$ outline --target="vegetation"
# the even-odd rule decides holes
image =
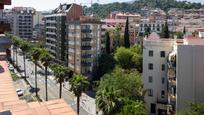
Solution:
[[[18,80],[22,78],[20,77],[16,74],[12,72],[11,73],[11,74],[13,81],[17,81]]]
[[[185,1],[171,0],[136,0],[130,3],[124,3],[126,2],[121,3],[117,2],[106,4],[100,4],[96,3],[92,5],[92,8],[88,7],[84,7],[86,15],[87,14],[91,14],[92,11],[93,13],[93,14],[98,16],[102,18],[104,18],[109,15],[109,13],[114,11],[131,12],[140,12],[142,8],[146,7],[155,8],[159,8],[165,11],[167,11],[171,8],[189,9],[196,8],[194,9],[199,9],[204,7],[201,3],[197,3],[193,2],[193,3]]]
[[[139,71],[141,72],[142,70],[142,51],[140,46],[138,45],[136,45],[129,49],[127,48],[121,47],[117,49],[115,54],[114,55],[115,60],[117,61],[120,66],[124,69],[128,69],[135,68]]]
[[[47,78],[48,70],[47,72],[48,68],[48,65],[49,67],[52,60],[52,57],[51,56],[47,50],[46,50],[44,51],[43,51],[40,57],[40,59],[42,63],[45,68],[45,87],[46,97],[46,101],[48,101],[48,97],[47,86]]]
[[[127,18],[125,27],[124,40],[124,47],[129,48],[130,48],[129,34],[129,20],[127,16]]]
[[[35,86],[36,98],[38,96],[38,92],[37,87],[38,89],[37,84],[37,65],[39,58],[40,60],[41,49],[39,48],[33,48],[32,51],[31,56],[32,54],[32,58],[34,62],[35,66]]]
[[[187,109],[179,113],[179,115],[203,115],[204,113],[204,103],[190,103],[189,105],[191,106]]]
[[[115,63],[116,63],[112,54],[103,54],[99,57],[99,61],[98,59],[99,63],[97,68],[97,72],[96,70],[94,77],[95,79],[93,80],[99,80],[105,73],[109,73],[110,72],[114,69],[115,65]]]
[[[68,74],[69,76],[69,72],[68,68],[65,67],[61,65],[55,64],[54,66],[53,64],[53,68],[52,66],[55,77],[55,80],[58,81],[56,82],[60,84],[59,93],[59,98],[63,97],[62,96],[62,84],[65,80],[65,79],[69,78]]]
[[[110,54],[110,39],[109,32],[107,32],[105,33],[106,41],[106,53],[109,54]]]
[[[129,99],[134,102],[141,101],[142,104],[138,105],[140,104],[136,103],[139,108],[144,108],[144,111],[146,111],[142,102],[143,101],[142,92],[142,78],[140,74],[135,70],[125,70],[121,68],[117,67],[116,67],[113,72],[103,75],[105,76],[101,79],[96,95],[96,102],[97,106],[101,111],[102,109],[105,114],[115,114],[117,113],[124,112],[126,107],[129,103],[126,103],[125,99]]]
[[[79,106],[80,102],[80,98],[82,94],[82,92],[86,91],[88,87],[89,83],[87,78],[82,75],[75,75],[74,77],[70,79],[70,83],[71,87],[70,90],[74,92],[74,93],[77,98],[77,114],[79,115],[79,110],[80,104]]]
[[[164,38],[169,38],[170,36],[169,30],[168,27],[167,20],[162,28],[161,37]]]
[[[144,32],[145,36],[149,36],[151,33],[151,29],[148,25],[145,29],[145,34]]]
[[[144,105],[144,102],[140,101],[133,101],[126,98],[124,100],[123,98],[124,104],[124,105],[120,111],[117,115],[124,115],[128,113],[128,115],[149,115]]]

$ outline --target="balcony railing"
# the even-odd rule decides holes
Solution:
[[[175,78],[176,76],[176,74],[175,69],[171,68],[169,68],[167,74],[168,78]]]
[[[172,79],[169,79],[169,84],[173,86],[176,86],[176,80]]]
[[[81,46],[81,49],[84,50],[91,50],[91,46]]]
[[[91,66],[91,62],[82,62],[81,65],[87,67],[87,66]]]
[[[169,94],[170,100],[170,102],[176,102],[176,96],[172,94]]]
[[[81,41],[91,41],[92,39],[93,38],[85,37],[81,39],[83,40]]]
[[[86,54],[81,56],[83,57],[81,58],[91,58],[93,56],[90,54]]]
[[[91,33],[93,31],[89,29],[82,29],[81,32],[84,33]]]

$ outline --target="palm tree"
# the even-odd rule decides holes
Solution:
[[[65,66],[55,64],[54,66],[53,64],[53,68],[52,66],[55,77],[55,80],[58,81],[56,82],[60,84],[59,93],[59,98],[63,97],[62,96],[62,84],[65,80],[65,79],[69,77],[68,75],[69,71],[68,68],[64,67]]]
[[[89,83],[87,78],[80,74],[81,75],[75,75],[71,80],[70,78],[71,92],[72,90],[77,98],[77,114],[79,115],[79,110],[80,104],[79,106],[80,102],[79,104],[80,100],[80,97],[82,93],[83,92],[87,90]]]
[[[115,90],[111,87],[106,87],[103,89],[99,89],[96,94],[96,104],[99,109],[103,111],[105,115],[114,115],[121,106],[121,104],[122,104],[118,94],[120,92],[117,90]]]
[[[42,63],[45,68],[45,85],[46,97],[46,101],[48,101],[48,97],[47,86],[47,69],[50,64],[50,63],[52,59],[52,58],[48,51],[46,50],[44,51],[43,51],[41,55],[41,59],[40,59]]]
[[[35,89],[36,95],[37,96],[38,96],[37,85],[37,62],[39,61],[41,53],[41,48],[33,48],[32,52],[31,56],[32,54],[32,58],[34,62],[35,66],[35,88],[36,90]]]
[[[26,80],[27,75],[26,72],[26,68],[25,55],[29,50],[30,48],[28,42],[24,41],[20,44],[20,47],[23,52],[24,68],[24,75],[25,73],[24,79]]]
[[[18,70],[18,56],[17,55],[18,51],[18,47],[19,47],[21,43],[21,39],[15,36],[13,36],[12,39],[14,43],[14,45],[16,52],[16,66]]]

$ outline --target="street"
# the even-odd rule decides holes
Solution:
[[[90,97],[85,94],[82,94],[80,102],[80,115],[93,115],[97,114],[95,112],[96,110],[95,99],[89,98]],[[49,74],[47,82],[48,84],[48,100],[57,99],[59,98],[59,83],[58,85],[54,79],[54,76],[51,75],[51,77]],[[68,89],[63,87],[62,90],[62,97],[67,103],[69,105],[76,111],[77,111],[76,98],[73,93],[68,90]],[[33,88],[35,88],[35,83],[34,68],[34,64],[33,62],[26,59],[26,68],[27,76],[29,76],[27,79],[29,83],[30,83]],[[43,100],[44,102],[45,98],[45,79],[44,75],[38,73],[37,76],[37,84],[39,89],[38,93]],[[18,54],[18,65],[21,70],[24,70],[23,61],[23,56],[19,55],[19,52]],[[42,71],[44,72],[44,70],[39,67],[37,67],[37,71]],[[20,51],[21,50],[17,51],[20,52]],[[12,55],[14,54],[12,53],[11,53]],[[11,56],[12,58],[14,57],[12,56]],[[23,72],[22,72],[23,74],[25,73]],[[88,111],[90,112],[87,112]]]

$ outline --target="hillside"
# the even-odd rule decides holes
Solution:
[[[160,8],[165,11],[167,11],[171,8],[180,8],[187,9],[196,8],[194,9],[204,8],[204,5],[200,3],[194,3],[185,1],[167,0],[137,0],[131,3],[118,3],[118,2],[106,4],[98,4],[96,3],[92,5],[92,11],[90,7],[84,7],[85,11],[85,14],[88,14],[92,12],[96,15],[97,15],[102,18],[106,17],[110,12],[114,11],[131,12],[140,12],[141,8],[146,7],[156,8]]]

